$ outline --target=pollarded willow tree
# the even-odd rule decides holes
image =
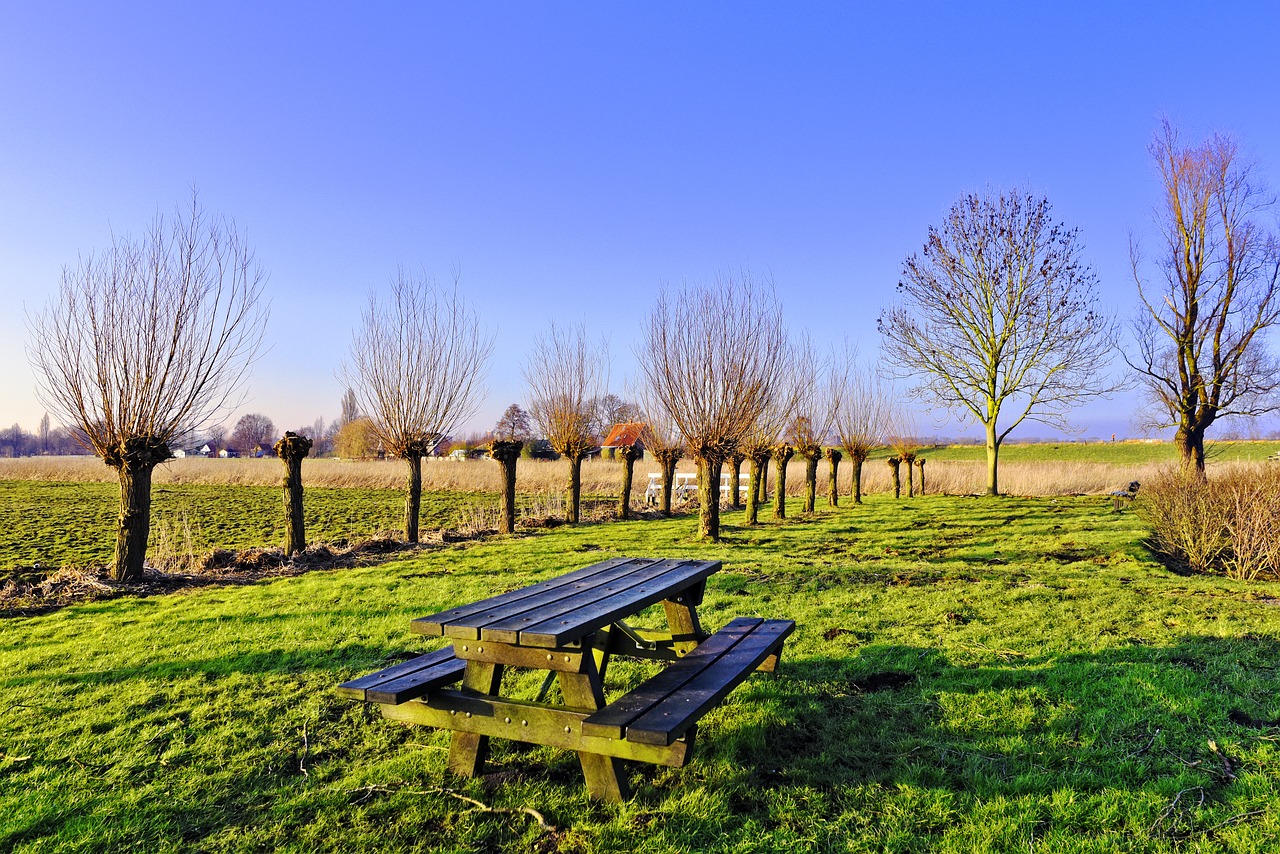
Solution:
[[[459,295],[456,280],[452,289],[440,289],[426,273],[410,274],[401,269],[391,278],[389,294],[383,297],[371,292],[359,326],[354,330],[348,360],[341,372],[343,380],[355,391],[359,409],[368,414],[372,431],[385,451],[407,462],[407,490],[404,520],[405,541],[418,543],[422,461],[456,425],[471,414],[481,395],[494,337],[482,330],[478,317]]]
[[[119,580],[139,576],[143,570],[149,532],[151,479],[154,467],[172,456],[170,445],[228,410],[261,344],[268,312],[261,300],[262,273],[245,239],[228,219],[205,214],[193,195],[191,206],[169,218],[158,216],[142,239],[116,238],[107,252],[82,258],[76,268],[64,268],[59,290],[40,314],[30,317],[28,353],[36,372],[42,401],[118,474],[121,494],[112,577]]]
[[[917,399],[944,406],[985,426],[988,467],[987,493],[998,496],[998,459],[1001,445],[1011,431],[1027,420],[1068,431],[1067,412],[1081,403],[1109,393],[1114,387],[1104,372],[1113,355],[1114,326],[1098,307],[1094,274],[1083,259],[1079,232],[1053,220],[1048,200],[1012,191],[988,196],[969,195],[954,204],[941,228],[931,227],[922,252],[906,258],[898,288],[903,301],[881,313],[879,321],[885,357],[901,377],[916,383],[910,391]]]
[[[855,504],[862,504],[862,480],[863,466],[872,450],[885,444],[892,410],[891,391],[874,368],[863,365],[859,360],[856,348],[846,340],[842,349],[833,355],[829,383],[835,408],[833,414],[833,428],[837,439],[852,467],[852,482],[851,493]]]
[[[580,516],[581,480],[581,463],[599,444],[600,438],[593,429],[597,400],[606,393],[610,360],[606,342],[593,344],[588,339],[585,327],[580,325],[571,330],[565,330],[552,323],[547,333],[536,338],[524,368],[524,377],[529,389],[529,407],[531,415],[554,450],[566,458],[569,464],[566,519],[569,523],[578,523]]]
[[[1130,251],[1143,309],[1134,329],[1139,348],[1134,358],[1125,357],[1146,389],[1157,426],[1173,426],[1184,467],[1204,475],[1206,430],[1220,418],[1232,415],[1254,417],[1280,408],[1280,359],[1268,350],[1267,333],[1280,323],[1280,239],[1274,229],[1260,220],[1274,205],[1273,197],[1230,137],[1216,135],[1197,146],[1182,146],[1175,128],[1166,120],[1149,149],[1160,170],[1164,202],[1157,215],[1165,243],[1156,258],[1157,276],[1145,277],[1136,244]]]
[[[805,337],[795,347],[789,379],[796,391],[792,417],[786,432],[786,439],[797,454],[804,460],[805,472],[804,512],[811,514],[815,508],[818,463],[823,454],[823,446],[832,422],[832,389],[828,386],[829,366],[815,351],[809,339]]]
[[[688,286],[673,294],[663,291],[644,325],[644,339],[637,354],[651,398],[660,404],[664,416],[674,425],[697,463],[701,538],[719,540],[720,467],[756,422],[782,378],[787,362],[787,337],[781,309],[770,284],[756,282],[747,274],[738,278],[718,277],[713,284]]]

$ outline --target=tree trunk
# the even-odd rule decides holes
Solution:
[[[994,496],[999,496],[998,477],[998,459],[1000,442],[996,432],[996,426],[994,421],[986,425],[986,448],[988,469],[987,486],[987,495]]]
[[[660,465],[662,474],[661,511],[664,516],[670,516],[671,512],[673,485],[676,468],[682,453],[677,449],[665,449],[661,451],[655,451],[654,455]]]
[[[744,525],[753,526],[758,523],[758,515],[760,484],[762,477],[763,462],[768,458],[758,454],[754,454],[748,458],[748,486],[745,509],[745,516]]]
[[[116,544],[111,577],[116,580],[125,580],[138,577],[143,573],[149,534],[152,474],[154,466],[170,458],[171,454],[165,441],[152,437],[133,437],[125,440],[119,448],[114,448],[104,455],[104,462],[117,470],[121,490]]]
[[[865,458],[860,455],[854,457],[853,461],[852,482],[852,490],[854,503],[859,505],[862,504],[862,493],[861,484],[863,469]]]
[[[720,537],[719,526],[720,482],[722,460],[699,457],[697,461],[698,471],[698,487],[700,510],[700,539],[718,541]]]
[[[286,557],[306,551],[306,542],[301,467],[303,459],[308,455],[313,443],[311,439],[287,431],[282,438],[274,444],[273,449],[282,462],[285,470],[283,485],[286,535],[284,549]]]
[[[411,451],[406,454],[405,458],[408,468],[407,493],[404,518],[405,541],[410,544],[415,544],[419,542],[419,516],[422,486],[421,475],[422,456],[420,452]]]
[[[766,455],[762,460],[760,476],[758,483],[758,490],[757,500],[758,504],[765,504],[768,500],[768,475],[770,458]]]
[[[895,499],[901,498],[901,488],[900,467],[901,461],[897,456],[888,458],[887,463],[891,469],[891,474]]]
[[[1204,428],[1188,428],[1181,425],[1176,432],[1174,442],[1180,453],[1182,466],[1185,471],[1193,473],[1201,480],[1205,480],[1205,473]]]
[[[501,465],[503,488],[503,497],[499,527],[500,533],[513,534],[515,529],[516,513],[515,502],[517,463],[525,443],[517,440],[495,440],[490,447],[491,456]]]
[[[642,453],[639,449],[633,446],[625,446],[617,449],[616,454],[622,460],[623,472],[622,486],[617,511],[618,518],[624,520],[630,517],[630,507],[633,478],[634,462]]]
[[[914,472],[913,467],[915,458],[915,454],[904,454],[902,457],[902,463],[905,465],[907,474],[907,482],[908,498],[914,497],[915,493],[914,488]]]
[[[771,455],[776,464],[775,485],[775,498],[773,516],[777,519],[785,519],[786,513],[786,486],[787,464],[794,454],[794,449],[788,444],[784,443],[773,447]]]
[[[922,496],[926,493],[925,480],[925,475],[924,468],[926,460],[922,459],[918,459],[915,464],[918,467],[919,471],[920,495]]]
[[[821,448],[806,448],[803,454],[805,461],[805,492],[804,513],[811,514],[815,512],[816,504],[816,485],[818,461],[821,455]]]
[[[828,505],[834,507],[838,506],[838,467],[843,455],[839,449],[832,448],[828,448],[825,453],[829,463]]]
[[[581,470],[583,455],[573,454],[568,457],[569,463],[567,522],[575,524],[580,521]]]
[[[730,470],[729,487],[730,491],[729,504],[734,508],[738,508],[742,506],[740,489],[741,485],[741,466],[744,460],[744,455],[740,453],[735,453],[730,458]]]

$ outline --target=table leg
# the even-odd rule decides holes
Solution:
[[[453,731],[448,762],[448,769],[459,776],[472,777],[479,773],[487,756],[490,737],[478,734]],[[499,691],[503,669],[503,665],[468,661],[463,678],[463,688],[482,694],[496,696]]]
[[[630,796],[630,789],[626,780],[623,762],[618,758],[583,752],[578,753],[589,795],[593,798],[613,802],[622,802]],[[593,663],[582,673],[559,672],[558,676],[564,701],[567,706],[583,709],[596,710],[605,706],[602,685]]]
[[[707,636],[702,630],[694,605],[683,596],[674,600],[664,600],[663,605],[672,636],[673,646],[678,655],[682,656],[693,650]]]

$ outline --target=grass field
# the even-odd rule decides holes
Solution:
[[[1248,851],[1280,849],[1280,697],[1280,584],[1173,575],[1148,556],[1137,519],[1097,497],[977,499],[933,496],[904,503],[873,496],[866,505],[746,530],[728,513],[724,544],[693,542],[693,518],[581,526],[439,547],[383,565],[144,599],[116,599],[0,622],[0,677],[5,693],[0,741],[0,850],[399,851]],[[778,680],[756,676],[704,720],[695,757],[684,770],[634,766],[635,799],[619,807],[587,801],[575,757],[562,751],[495,743],[490,778],[460,781],[445,776],[445,735],[398,725],[332,693],[338,682],[434,644],[408,632],[410,618],[619,554],[713,557],[726,565],[711,581],[701,616],[710,629],[746,614],[797,619]],[[646,672],[638,664],[611,670],[611,690],[624,691]],[[537,690],[531,674],[514,676],[506,687],[519,697]],[[521,808],[538,809],[556,829],[543,831]],[[453,792],[501,811],[486,812]]]

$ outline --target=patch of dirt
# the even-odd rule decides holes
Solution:
[[[279,549],[216,550],[198,559],[184,573],[154,566],[145,567],[141,577],[122,581],[111,580],[105,567],[65,568],[41,577],[30,574],[15,575],[0,587],[0,617],[32,616],[47,613],[71,604],[129,596],[149,596],[219,585],[246,585],[270,578],[291,577],[318,570],[343,569],[380,563],[395,555],[437,546],[443,539],[412,545],[381,537],[352,545],[318,544],[290,558]]]

